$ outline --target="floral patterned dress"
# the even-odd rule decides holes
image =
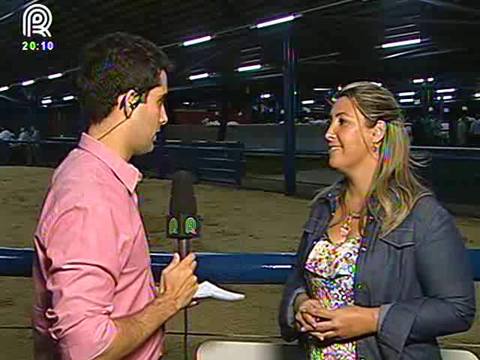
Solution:
[[[315,297],[326,308],[331,310],[354,304],[354,294],[353,290],[355,269],[357,259],[360,245],[361,237],[349,237],[343,243],[337,244],[332,243],[329,238],[327,233],[317,242],[308,257],[305,267],[309,284]],[[335,343],[323,346],[312,342],[309,352],[311,360],[356,360],[356,346],[355,342],[342,343]]]

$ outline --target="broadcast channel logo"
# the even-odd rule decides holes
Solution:
[[[25,37],[31,37],[36,34],[45,37],[50,37],[52,36],[49,30],[52,23],[53,18],[52,14],[50,10],[47,6],[40,4],[35,4],[26,8],[23,14],[22,23],[22,32]]]

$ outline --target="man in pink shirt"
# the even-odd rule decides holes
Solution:
[[[166,70],[169,64],[167,56],[152,43],[142,38],[123,33],[114,33],[99,39],[88,46],[83,53],[78,81],[83,107],[89,119],[88,132],[82,134],[78,147],[71,152],[56,170],[52,178],[34,237],[36,255],[33,268],[35,295],[33,309],[34,359],[95,360],[125,359],[132,360],[158,360],[163,352],[163,327],[167,320],[189,304],[198,286],[194,271],[197,264],[192,254],[180,261],[177,253],[169,266],[163,271],[159,289],[155,286],[150,266],[149,250],[135,190],[142,174],[128,162],[132,156],[152,152],[155,135],[168,121],[164,106],[165,97],[168,92]]]

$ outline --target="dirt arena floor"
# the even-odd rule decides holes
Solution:
[[[280,194],[257,191],[242,190],[208,185],[197,185],[196,190],[199,212],[204,218],[203,238],[194,243],[194,251],[229,252],[250,252],[295,251],[299,238],[300,230],[308,214],[308,200],[286,197]],[[233,334],[242,339],[250,339],[256,336],[274,340],[278,337],[276,316],[281,290],[281,286],[228,286],[233,290],[246,293],[246,300],[236,303],[207,301],[190,311],[190,329],[198,335],[190,337],[190,354],[196,345],[207,339],[221,338],[201,336],[207,334]],[[0,167],[0,246],[11,247],[32,247],[32,235],[38,214],[52,170],[44,168]],[[30,310],[32,292],[31,279],[1,277],[0,284],[0,359],[31,359]],[[165,222],[164,218],[167,208],[170,189],[170,182],[149,179],[145,179],[139,187],[142,209],[152,248],[161,251],[172,251],[172,244],[164,239]],[[476,325],[467,333],[442,339],[442,343],[458,347],[463,344],[480,355],[480,317],[477,313]],[[456,217],[457,223],[468,242],[469,247],[480,248],[480,218]],[[181,335],[168,335],[166,359],[183,359]],[[182,330],[183,318],[177,317],[168,324],[167,330],[174,333]],[[478,304],[480,308],[480,287],[477,283]]]

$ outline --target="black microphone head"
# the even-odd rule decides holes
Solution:
[[[167,237],[179,239],[190,239],[199,237],[201,228],[200,220],[197,214],[197,206],[193,188],[193,177],[190,172],[181,170],[175,173],[172,178],[172,182],[170,204],[169,213],[167,216]],[[180,253],[184,255],[188,252],[185,248]]]
[[[196,199],[194,195],[193,182],[193,177],[191,173],[187,171],[182,170],[174,173],[172,178],[172,182],[169,214],[174,214],[197,215],[197,208]]]

